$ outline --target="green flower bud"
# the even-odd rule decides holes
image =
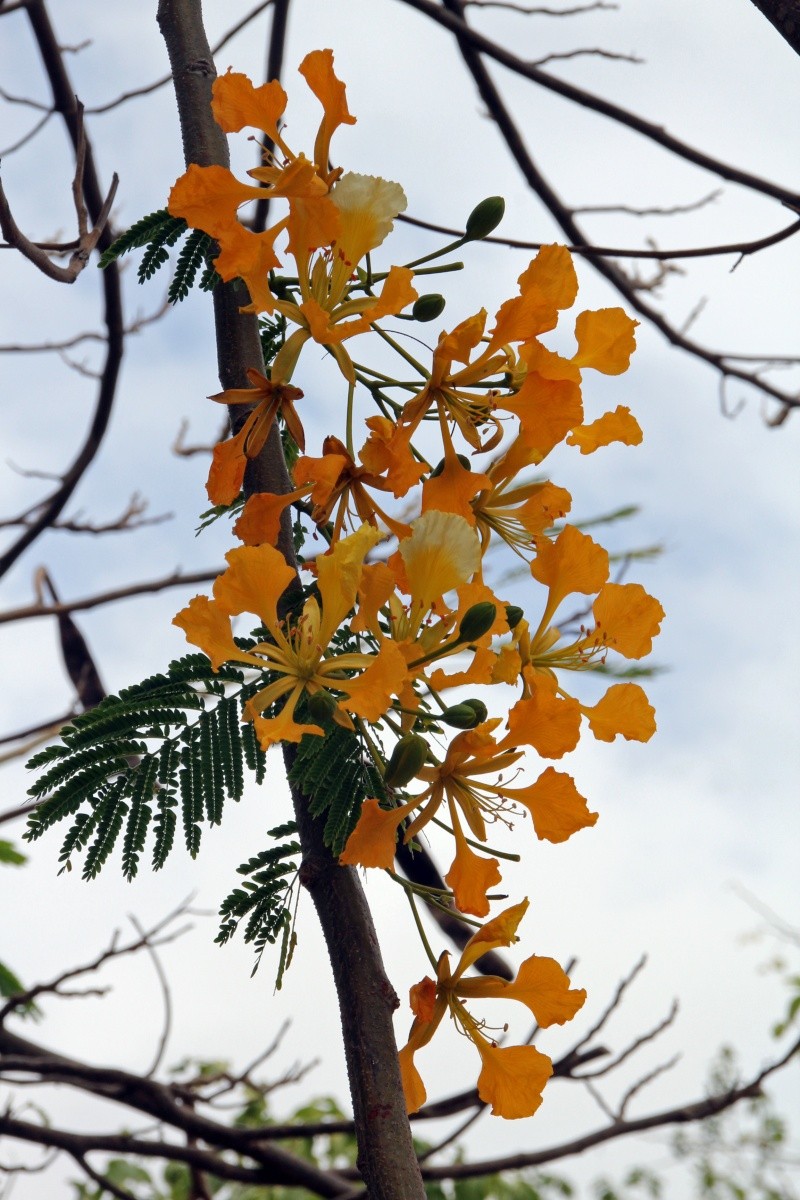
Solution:
[[[444,310],[446,303],[444,297],[438,294],[426,294],[419,297],[415,302],[412,309],[412,317],[419,322],[430,322],[439,317]]]
[[[513,630],[524,616],[524,611],[521,607],[514,605],[508,605],[505,609],[506,618],[509,628]]]
[[[485,704],[481,700],[474,698],[470,698],[462,703],[472,708],[476,715],[477,719],[476,723],[479,724],[485,721],[488,716],[488,710]]]
[[[307,698],[306,705],[307,711],[310,718],[322,726],[328,722],[337,706],[335,699],[329,692],[319,691]]]
[[[503,219],[505,208],[505,200],[499,196],[492,196],[481,201],[474,209],[467,220],[464,241],[480,240],[486,237],[496,229]]]
[[[387,785],[393,787],[402,787],[409,783],[417,774],[424,764],[428,753],[428,743],[423,737],[414,733],[407,733],[400,738],[391,755],[386,768],[384,779]]]
[[[496,618],[496,607],[492,602],[484,601],[476,604],[467,610],[459,626],[459,640],[468,642],[475,640],[488,632]]]
[[[467,730],[472,728],[480,722],[474,708],[468,703],[461,703],[450,707],[442,713],[438,719],[450,726],[458,729]]]

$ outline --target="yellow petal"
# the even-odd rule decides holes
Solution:
[[[322,625],[320,631],[321,645],[325,647],[346,616],[354,606],[364,560],[367,554],[385,535],[371,525],[365,524],[353,534],[335,544],[331,552],[315,559],[322,604]]]
[[[414,601],[425,611],[441,596],[467,582],[480,566],[480,545],[477,535],[464,518],[454,514],[431,510],[413,522],[411,537],[402,541],[399,548]]]
[[[510,945],[517,941],[516,930],[529,905],[529,900],[524,900],[504,910],[477,930],[466,943],[453,976],[456,980],[484,954],[491,950]]]
[[[242,488],[247,462],[244,445],[253,422],[251,415],[236,436],[216,444],[214,448],[206,488],[209,499],[214,505],[231,505],[237,498]]]

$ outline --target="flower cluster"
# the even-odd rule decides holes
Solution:
[[[331,136],[339,126],[354,123],[329,50],[308,54],[299,69],[324,110],[311,157],[290,150],[280,127],[287,97],[277,81],[256,88],[243,75],[228,73],[214,84],[213,112],[226,133],[255,127],[273,147],[245,185],[224,168],[191,166],[171,190],[169,210],[217,240],[219,276],[245,281],[254,313],[280,316],[287,335],[264,376],[254,363],[247,388],[222,392],[211,399],[252,408],[238,435],[216,446],[207,487],[213,504],[232,505],[240,495],[247,459],[258,454],[276,420],[298,448],[290,493],[250,495],[233,529],[240,540],[209,596],[197,596],[174,620],[217,669],[229,661],[254,669],[261,684],[245,709],[263,747],[323,735],[330,720],[356,732],[385,782],[385,796],[366,798],[339,860],[345,865],[391,869],[399,839],[408,844],[443,828],[452,837],[453,855],[441,899],[478,927],[455,968],[427,947],[435,973],[410,990],[414,1023],[400,1059],[409,1112],[426,1099],[413,1056],[430,1040],[446,1012],[481,1055],[480,1096],[505,1118],[529,1115],[538,1107],[551,1062],[532,1047],[500,1047],[464,1004],[482,998],[516,998],[545,1026],[569,1020],[585,1000],[551,958],[528,957],[513,982],[465,974],[485,951],[513,943],[527,900],[484,922],[502,875],[488,838],[530,820],[536,839],[558,844],[598,821],[570,774],[551,765],[575,748],[584,728],[599,740],[648,740],[655,730],[654,712],[638,683],[616,682],[592,705],[581,698],[580,673],[649,653],[664,610],[638,583],[611,581],[607,550],[569,521],[570,493],[541,474],[547,456],[564,443],[585,455],[613,442],[636,445],[642,430],[626,406],[587,420],[581,395],[585,371],[618,376],[629,366],[636,324],[619,307],[580,312],[574,322],[575,351],[567,357],[542,341],[576,300],[577,280],[570,253],[561,245],[544,246],[518,278],[518,291],[490,319],[483,309],[440,334],[428,361],[420,361],[379,322],[389,315],[403,320],[417,297],[414,263],[375,272],[369,255],[385,241],[406,201],[399,184],[330,168]],[[343,403],[324,406],[332,427],[316,456],[307,454],[295,379],[303,346],[311,340],[327,348],[343,381]],[[315,579],[298,602],[296,573],[276,547],[287,507],[294,506],[326,549],[306,565]],[[531,581],[525,613],[487,579],[488,555],[504,545],[522,561]],[[344,345],[375,330],[404,363],[397,379],[352,357]],[[242,204],[266,196],[285,202],[289,212],[263,233],[252,232],[238,217]],[[245,612],[261,621],[256,642],[243,649],[233,637],[232,620]],[[359,436],[357,396],[373,405]],[[530,760],[540,763],[532,783],[518,778]]]

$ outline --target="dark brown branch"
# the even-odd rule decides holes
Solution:
[[[220,574],[222,566],[214,570],[206,570],[198,572],[182,574],[176,572],[160,579],[134,584],[102,593],[80,600],[47,605],[38,604],[25,606],[0,612],[0,624],[21,620],[25,620],[90,609],[109,603],[127,599],[139,595],[157,592],[168,588],[212,582]]]
[[[8,244],[17,250],[44,274],[55,281],[72,284],[85,267],[106,226],[119,181],[118,176],[113,174],[111,186],[91,229],[88,228],[83,193],[83,174],[85,166],[86,146],[83,124],[83,107],[77,104],[78,133],[76,151],[76,167],[72,188],[79,231],[77,246],[66,267],[59,266],[35,243],[30,240],[18,227],[11,212],[1,181],[0,186],[0,228]]]
[[[290,0],[275,0],[272,17],[266,67],[266,80],[280,80],[282,76]],[[270,204],[269,199],[265,198],[257,201],[252,218],[252,228],[254,232],[261,232],[266,229]],[[263,146],[266,152],[274,148],[270,139],[264,137]]]
[[[0,578],[61,512],[97,453],[107,428],[115,395],[123,351],[124,326],[119,272],[115,263],[103,272],[104,318],[107,331],[107,350],[93,418],[82,447],[57,488],[42,504],[37,518],[0,558]],[[54,110],[61,112],[77,155],[80,138],[80,125],[74,94],[58,43],[42,0],[30,0],[26,8],[40,55],[52,90]],[[81,178],[83,194],[91,221],[97,223],[104,204],[90,143],[84,140],[85,160]],[[98,248],[105,249],[111,240],[109,228],[106,224],[98,241]]]
[[[731,254],[746,255],[765,249],[787,239],[800,231],[800,217],[774,233],[748,241],[711,246],[669,250],[662,250],[653,246],[643,249],[596,246],[587,242],[565,245],[571,253],[591,258],[602,257],[660,260],[713,257]],[[401,213],[397,219],[405,223],[454,238],[463,237],[463,231],[421,220]],[[515,249],[539,250],[545,243],[489,235],[483,241]],[[576,209],[569,212],[574,216]]]
[[[796,54],[800,54],[800,3],[796,0],[751,0],[755,5],[792,48]]]
[[[515,73],[588,109],[610,118],[649,139],[679,157],[734,183],[775,198],[795,209],[800,208],[800,194],[745,171],[694,148],[638,115],[531,66],[489,38],[473,29],[448,5],[441,7],[430,0],[400,0],[456,35],[464,48],[483,53]]]
[[[573,245],[590,244],[575,221],[573,215],[534,163],[517,126],[501,97],[471,39],[459,33],[457,40],[462,57],[475,82],[482,99],[528,184],[545,205]],[[659,311],[645,302],[621,269],[614,263],[587,253],[585,257],[612,285],[634,310],[645,318],[663,334],[672,345],[707,363],[719,373],[721,379],[736,378],[750,384],[788,409],[800,406],[800,396],[777,388],[754,372],[747,372],[730,364],[723,353],[711,351],[676,330]],[[463,13],[463,0],[442,0],[450,16]],[[427,4],[427,0],[405,0],[416,7]],[[456,18],[460,30],[464,23]]]
[[[582,1152],[593,1147],[631,1134],[675,1124],[685,1124],[703,1121],[732,1107],[742,1100],[761,1096],[761,1083],[769,1076],[781,1068],[800,1051],[800,1039],[781,1058],[770,1064],[749,1081],[741,1086],[694,1103],[660,1111],[641,1118],[619,1121],[568,1142],[538,1151],[521,1153],[501,1158],[435,1168],[429,1167],[423,1169],[423,1179],[430,1180],[474,1178],[495,1173],[545,1165]]]
[[[358,1165],[372,1200],[424,1200],[424,1191],[414,1153],[403,1096],[392,1023],[396,997],[385,975],[376,934],[360,882],[353,868],[341,868],[322,842],[322,823],[309,817],[307,797],[292,791],[302,850],[301,880],[312,895],[328,946],[339,1003],[359,1150]],[[215,69],[203,26],[199,0],[159,0],[157,19],[168,50],[175,87],[186,163],[229,165],[227,144],[210,111],[210,91]],[[244,290],[234,284],[219,286],[213,291],[219,375],[223,388],[243,387],[249,367],[264,368],[255,316],[238,311],[246,299]],[[291,486],[282,451],[277,424],[273,427],[263,451],[250,465],[244,479],[247,495],[262,491],[285,493]],[[289,564],[296,565],[288,510],[278,544]],[[245,419],[244,406],[237,406],[236,423]]]

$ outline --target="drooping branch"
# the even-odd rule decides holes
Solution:
[[[457,32],[457,43],[463,59],[492,118],[504,139],[511,154],[532,191],[539,197],[572,244],[585,246],[584,256],[612,285],[631,307],[662,333],[671,344],[713,367],[723,379],[732,378],[745,382],[780,403],[784,412],[800,406],[800,396],[775,386],[755,371],[748,371],[734,364],[724,352],[711,351],[669,323],[660,312],[642,298],[641,292],[615,263],[589,253],[591,242],[575,220],[574,213],[563,201],[535,163],[526,145],[518,126],[489,73],[474,40],[454,25]],[[464,0],[443,0],[444,7],[463,27]],[[407,0],[415,7],[423,6],[428,0]],[[792,206],[797,208],[800,197],[796,197]],[[487,40],[480,39],[480,49]]]

